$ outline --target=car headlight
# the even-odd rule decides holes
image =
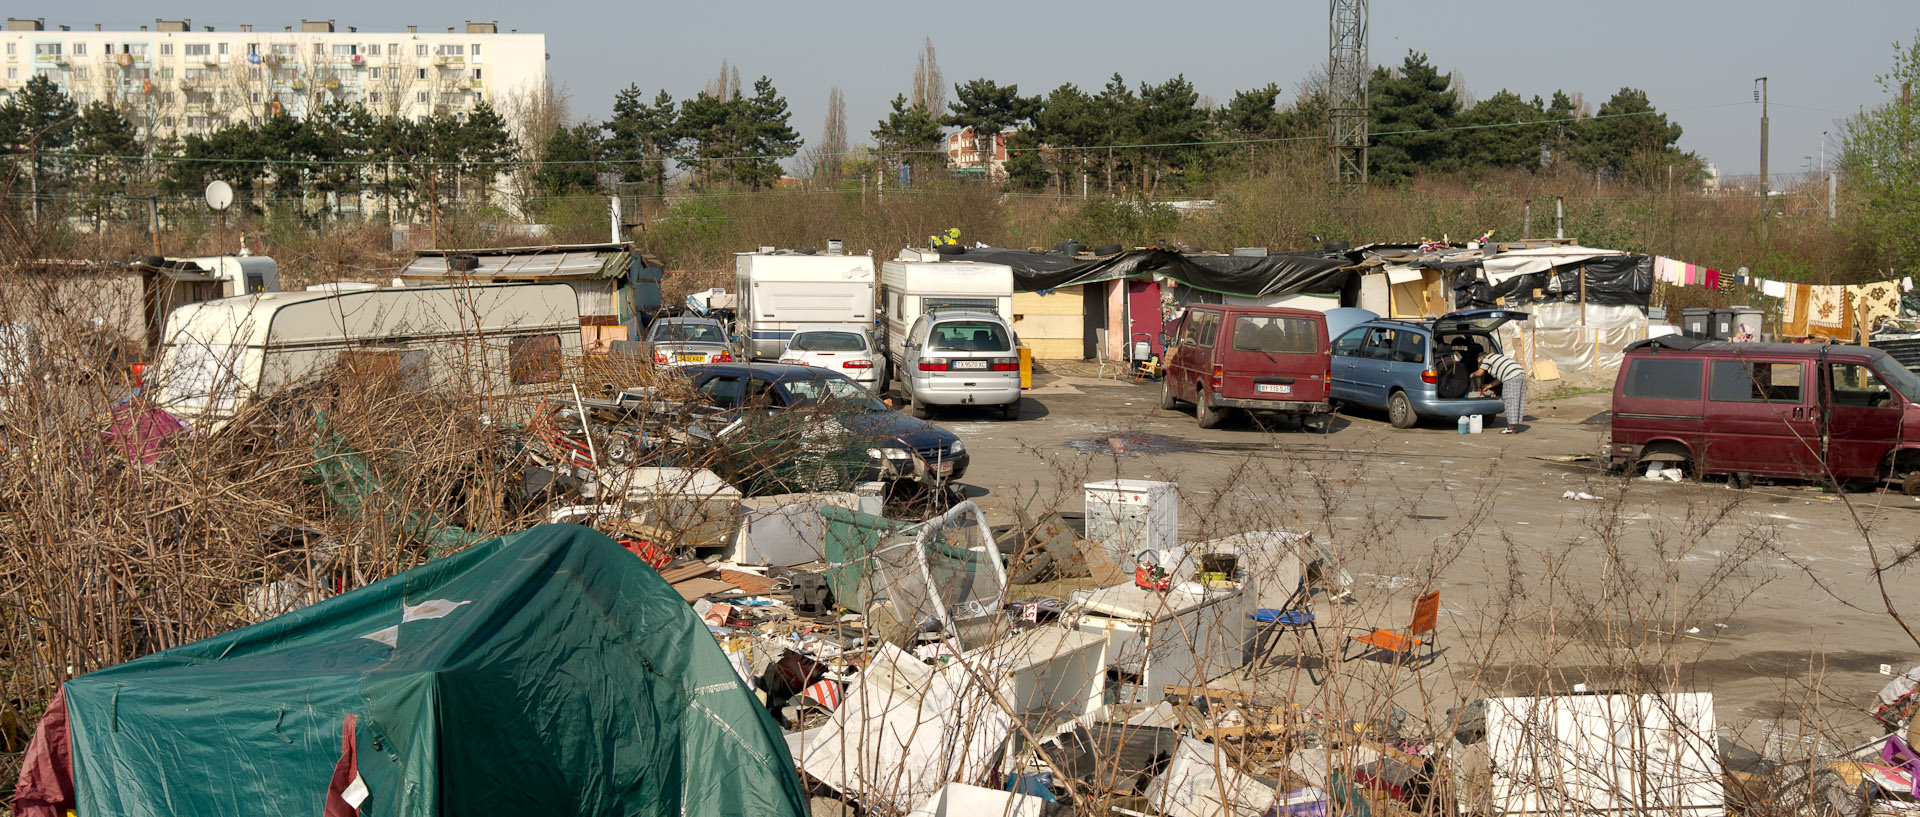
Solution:
[[[964,453],[965,449],[963,443],[959,440],[955,440],[950,449],[950,454],[957,455]]]
[[[902,460],[909,460],[912,456],[911,452],[903,449],[895,448],[878,448],[867,450],[868,457],[875,459]]]

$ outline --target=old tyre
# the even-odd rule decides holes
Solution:
[[[1000,414],[999,419],[1006,421],[1017,420],[1020,414],[1022,403],[1021,399],[1017,399],[1013,402],[999,407]]]
[[[1203,392],[1195,401],[1195,414],[1198,427],[1204,429],[1213,429],[1218,427],[1223,420],[1224,410],[1212,407]]]
[[[1165,410],[1172,410],[1176,408],[1178,402],[1171,389],[1171,379],[1162,379],[1162,391],[1158,403],[1158,408]]]
[[[928,419],[930,413],[927,405],[914,396],[909,394],[907,398],[908,404],[908,414],[912,417],[923,420]]]
[[[1410,399],[1405,392],[1397,391],[1390,396],[1388,403],[1388,415],[1391,425],[1396,428],[1404,429],[1414,427],[1418,420]]]
[[[1904,493],[1910,496],[1920,497],[1920,472],[1916,472],[1908,475],[1901,481],[1901,488]]]

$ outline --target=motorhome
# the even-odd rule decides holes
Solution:
[[[767,250],[736,255],[736,331],[743,335],[745,352],[754,360],[777,360],[795,331],[804,324],[837,323],[872,324],[875,311],[873,260],[871,256]]]
[[[1013,322],[1013,268],[1001,264],[943,259],[938,253],[907,249],[897,258],[885,261],[881,271],[882,308],[885,317],[887,354],[895,374],[900,373],[905,356],[905,343],[915,322],[930,311],[962,310],[995,314],[1008,323]]]
[[[207,431],[223,426],[248,402],[332,371],[365,371],[397,376],[410,388],[456,388],[474,397],[527,395],[554,390],[564,379],[564,362],[582,352],[578,307],[574,290],[563,283],[517,285],[469,285],[277,292],[217,299],[182,306],[170,315],[147,395],[171,413]]]

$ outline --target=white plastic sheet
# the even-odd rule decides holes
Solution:
[[[1151,808],[1167,817],[1257,817],[1274,803],[1275,792],[1271,787],[1252,777],[1238,772],[1227,766],[1224,751],[1211,744],[1183,736],[1165,771],[1149,783],[1144,794]]]
[[[799,765],[809,774],[845,795],[872,806],[901,813],[929,799],[951,780],[977,780],[993,765],[1012,729],[1011,717],[960,662],[939,668],[930,667],[892,645],[886,645],[851,687],[830,722],[800,737]],[[984,673],[982,679],[997,684],[1001,701],[1012,698],[1012,684],[1004,677]]]

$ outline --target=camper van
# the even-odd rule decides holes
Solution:
[[[215,430],[229,420],[251,399],[266,396],[340,367],[395,375],[414,388],[455,387],[476,397],[530,394],[553,390],[564,378],[563,361],[582,352],[575,292],[565,284],[522,285],[466,285],[335,291],[276,292],[218,299],[182,306],[170,315],[148,394],[161,407],[205,430]]]
[[[900,375],[905,357],[904,346],[916,321],[929,312],[959,310],[997,315],[1003,322],[1012,323],[1013,269],[1007,265],[967,261],[942,261],[937,253],[906,249],[896,258],[883,263],[881,273],[882,305],[886,329],[886,352],[894,372]]]
[[[874,316],[874,271],[872,257],[835,254],[810,254],[792,251],[764,251],[736,255],[736,331],[743,336],[746,354],[753,360],[777,360],[796,329],[803,324],[838,323],[872,324]]]

